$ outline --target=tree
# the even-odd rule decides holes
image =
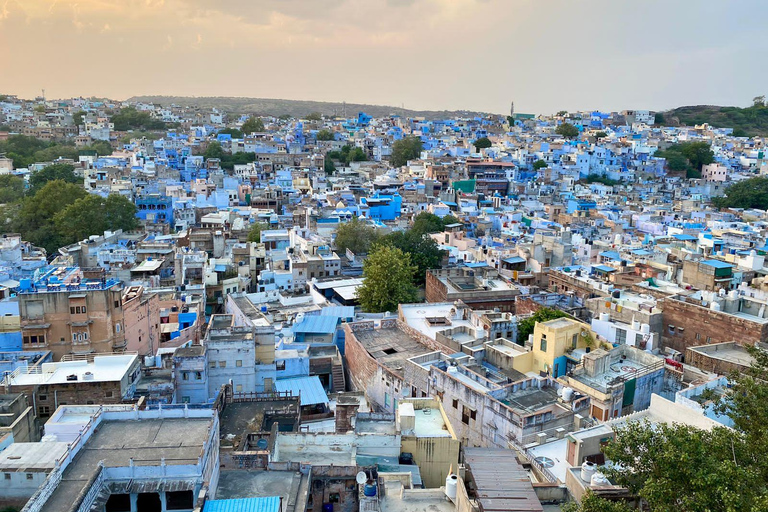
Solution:
[[[539,309],[531,316],[519,322],[518,325],[517,344],[523,345],[527,340],[529,335],[533,333],[536,323],[543,322],[567,316],[563,311],[545,307]]]
[[[269,228],[265,223],[255,222],[251,227],[248,232],[247,241],[250,242],[261,242],[261,232]]]
[[[326,174],[332,174],[336,172],[336,168],[334,164],[332,159],[328,157],[327,156],[324,160],[324,170]]]
[[[754,510],[764,510],[768,502],[765,477],[757,468],[754,461],[764,456],[756,448],[749,446],[742,435],[724,427],[717,427],[709,431],[683,424],[657,424],[635,421],[614,429],[616,438],[603,448],[606,458],[613,463],[600,469],[617,484],[625,487],[647,504],[646,509],[658,511],[703,512]],[[753,508],[757,503],[762,503],[761,507]]]
[[[654,115],[654,124],[657,125],[663,125],[665,122],[665,118],[663,113],[661,112],[656,112]]]
[[[20,233],[24,239],[37,246],[44,247],[49,254],[55,253],[59,248],[69,243],[68,239],[62,236],[55,226],[54,219],[55,215],[80,198],[85,197],[87,193],[82,186],[60,180],[54,180],[48,182],[33,195],[24,199],[17,213],[11,221],[12,230]]]
[[[73,114],[73,121],[75,126],[79,126],[83,124],[83,119],[86,114],[86,112],[81,110]]]
[[[369,224],[354,217],[349,222],[341,223],[337,228],[335,233],[334,244],[337,252],[344,255],[348,249],[354,253],[359,255],[366,254],[370,251],[375,242],[379,240],[380,236],[377,230]]]
[[[482,137],[473,142],[473,144],[478,152],[480,149],[488,148],[492,146],[492,143],[488,137]]]
[[[412,279],[417,267],[411,263],[410,256],[399,249],[384,244],[378,246],[366,259],[363,264],[363,274],[364,282],[357,290],[357,298],[364,311],[372,312],[395,311],[400,303],[410,303],[417,300],[417,291]]]
[[[598,139],[607,137],[607,133],[604,131],[599,131],[595,133],[595,137]]]
[[[265,131],[265,127],[263,122],[260,117],[253,116],[247,119],[242,125],[241,130],[244,134],[260,133]]]
[[[382,238],[381,243],[386,244],[399,249],[404,253],[409,255],[411,261],[414,265],[414,273],[412,277],[413,282],[420,286],[426,283],[426,272],[430,269],[440,268],[444,253],[433,239],[424,233],[423,234],[413,229],[406,231],[399,231],[391,233]]]
[[[366,154],[361,148],[348,145],[344,145],[339,151],[329,151],[325,157],[328,158],[337,160],[347,165],[353,161],[365,161],[368,159]]]
[[[411,137],[407,137],[394,142],[392,149],[391,162],[393,166],[398,167],[406,165],[408,161],[419,157],[423,148],[422,140],[418,137],[413,136]]]
[[[127,107],[122,109],[111,117],[112,122],[116,131],[126,131],[134,129],[145,130],[163,130],[167,127],[165,122],[153,118],[148,112],[140,111],[133,107]]]
[[[318,141],[331,141],[335,140],[335,136],[333,132],[327,129],[323,129],[317,132],[316,139]]]
[[[694,142],[687,142],[680,145],[682,154],[687,158],[690,163],[696,170],[701,171],[703,166],[714,162],[714,154],[707,142],[701,141],[696,141]]]
[[[33,108],[34,112],[39,113],[44,113],[46,112],[46,108],[45,105],[39,104]]]
[[[226,128],[219,131],[218,134],[228,134],[234,139],[242,139],[244,134],[243,133],[240,129],[234,128]]]
[[[75,175],[73,164],[53,164],[31,174],[29,178],[30,192],[33,195],[50,181],[59,180],[68,183],[79,184],[83,184],[83,179]]]
[[[555,132],[560,135],[566,138],[574,138],[578,136],[580,132],[578,128],[572,124],[564,122],[557,126]]]
[[[753,106],[758,107],[762,107],[766,106],[766,96],[764,95],[760,95],[753,98]]]
[[[444,230],[444,223],[442,219],[436,215],[428,212],[422,212],[414,217],[413,224],[410,230],[419,234],[427,234],[440,232]]]
[[[569,113],[565,110],[559,110],[556,115],[559,117],[562,117],[567,115]]]
[[[322,115],[318,112],[312,112],[306,116],[306,120],[311,121],[322,121]]]
[[[768,209],[768,177],[762,176],[757,176],[734,184],[725,189],[724,197],[717,197],[712,199],[712,204],[719,208],[748,208]]]
[[[69,205],[54,216],[54,223],[59,234],[66,244],[75,242],[96,234],[101,234],[105,231],[121,230],[128,231],[138,228],[139,223],[136,217],[136,206],[127,198],[118,194],[111,194],[105,198],[94,194],[88,194]]]
[[[224,158],[225,153],[220,142],[216,141],[211,141],[203,154],[206,159],[211,159],[211,158],[220,160]]]
[[[562,512],[634,512],[632,508],[623,502],[611,501],[599,497],[589,490],[582,498],[581,503],[573,501],[567,503],[561,507]]]
[[[25,184],[23,178],[7,174],[5,175],[0,175],[0,204],[9,203],[19,201],[23,198],[24,194]]]
[[[543,160],[540,159],[535,162],[534,162],[533,166],[534,170],[539,170],[548,167],[548,164]]]

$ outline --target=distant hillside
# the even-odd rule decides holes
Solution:
[[[678,124],[690,126],[706,123],[719,128],[733,128],[736,136],[745,136],[768,135],[768,107],[757,105],[745,108],[702,105],[700,106],[686,106],[673,109],[663,113],[665,124],[672,125]]]
[[[173,104],[184,106],[197,106],[204,109],[216,108],[221,111],[232,114],[249,114],[279,116],[286,115],[294,117],[303,117],[315,111],[325,115],[343,115],[345,108],[343,103],[277,99],[230,97],[186,97],[164,96],[136,96],[127,100],[158,104],[165,106]],[[346,103],[346,117],[356,116],[358,112],[363,111],[375,117],[384,117],[394,114],[404,117],[423,117],[429,119],[484,116],[489,114],[475,111],[446,111],[412,110],[389,106],[371,105]]]

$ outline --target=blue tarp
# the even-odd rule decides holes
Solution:
[[[203,512],[280,512],[280,496],[273,497],[261,497],[223,500],[207,500],[204,505]]]
[[[280,379],[275,381],[274,385],[277,392],[291,392],[295,395],[300,394],[300,406],[320,404],[324,404],[329,402],[327,395],[318,376],[314,376],[289,378],[290,379]]]

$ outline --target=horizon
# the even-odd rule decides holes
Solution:
[[[754,65],[768,50],[759,16],[751,15],[763,5],[757,0],[729,2],[691,0],[669,3],[659,0],[633,4],[596,0],[586,5],[557,0],[540,5],[529,0],[342,0],[335,2],[296,0],[236,0],[213,6],[199,0],[28,0],[7,0],[0,8],[0,46],[18,50],[0,53],[0,66],[14,74],[0,83],[1,92],[34,99],[45,88],[47,98],[104,97],[112,99],[139,96],[232,97],[377,105],[416,110],[463,110],[506,114],[512,101],[516,111],[541,114],[568,111],[666,110],[687,105],[747,106],[768,80],[768,68]]]

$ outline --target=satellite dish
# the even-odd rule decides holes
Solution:
[[[361,485],[366,483],[367,481],[367,476],[365,472],[362,471],[356,474],[356,482]]]

